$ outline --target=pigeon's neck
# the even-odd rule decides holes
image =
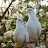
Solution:
[[[33,14],[33,13],[29,15],[29,19],[33,21],[37,20],[36,14]]]
[[[17,22],[18,25],[23,24],[21,22]]]
[[[17,22],[17,24],[16,25],[20,27],[22,24],[21,22]]]

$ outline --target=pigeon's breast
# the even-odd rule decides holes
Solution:
[[[19,43],[23,43],[25,38],[25,35],[21,33],[20,32],[17,36],[17,42]]]
[[[35,21],[35,23],[31,21],[28,21],[27,24],[27,30],[29,34],[30,38],[31,40],[31,38],[34,39],[35,39],[37,34],[38,29],[38,25]]]
[[[35,26],[33,22],[29,21],[27,24],[27,29],[29,33],[32,32],[31,34],[33,34],[35,31]]]
[[[22,43],[25,41],[25,31],[23,26],[21,25],[17,28],[16,33],[17,31],[16,35],[17,33],[17,41],[15,42]]]

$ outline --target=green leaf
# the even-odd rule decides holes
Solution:
[[[4,32],[1,28],[0,31],[0,36],[4,34]]]
[[[37,47],[38,45],[38,47],[40,46],[36,43],[35,42],[35,47]]]
[[[14,44],[15,42],[13,38],[13,35],[11,35],[11,39]]]
[[[3,1],[6,3],[6,0]]]

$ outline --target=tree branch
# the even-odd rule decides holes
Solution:
[[[0,15],[0,23],[1,21],[4,17],[6,13],[11,5],[13,1],[13,0],[11,2],[5,11],[1,17]],[[6,29],[5,24],[3,25],[4,31],[5,33]]]
[[[13,1],[11,1],[11,2],[3,14],[1,20],[3,18],[11,5]]]

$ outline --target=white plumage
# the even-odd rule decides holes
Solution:
[[[28,31],[30,40],[34,40],[37,39],[38,40],[41,33],[41,25],[37,18],[35,13],[33,9],[32,8],[28,8],[27,11],[27,12],[29,16],[29,18],[26,25],[27,31]]]
[[[14,39],[16,42],[17,43],[21,43],[28,42],[29,38],[29,35],[27,31],[23,25],[22,23],[23,19],[21,18],[19,18],[17,19],[16,28],[14,32]]]

